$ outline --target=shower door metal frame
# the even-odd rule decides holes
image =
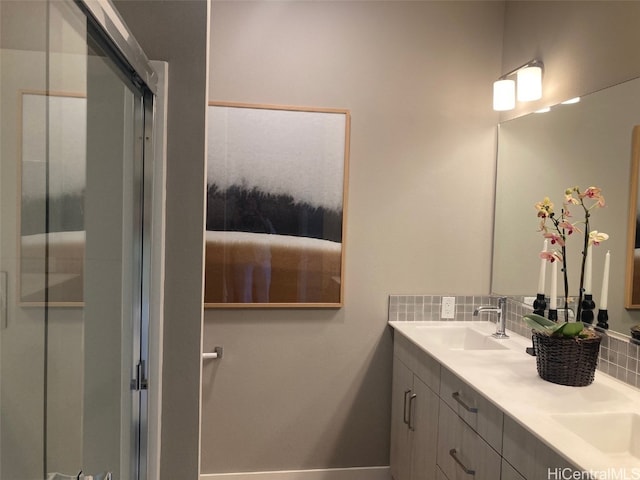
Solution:
[[[151,65],[148,58],[118,13],[116,8],[110,0],[74,0],[93,22],[100,27],[105,36],[115,47],[113,52],[128,68],[130,73],[138,78],[153,94],[157,94],[158,77]]]
[[[136,451],[131,453],[137,461],[134,467],[135,480],[147,480],[150,461],[156,461],[155,456],[159,456],[159,438],[153,442],[157,451],[150,451],[149,443],[150,424],[159,420],[149,417],[149,403],[148,372],[151,360],[157,377],[154,381],[160,381],[160,359],[150,359],[149,338],[150,338],[151,290],[152,286],[151,269],[152,262],[157,261],[157,255],[152,256],[151,248],[153,208],[154,166],[157,162],[154,139],[156,108],[158,89],[158,75],[132,34],[127,27],[110,0],[73,0],[85,14],[93,27],[91,30],[101,36],[103,48],[142,93],[142,102],[136,104],[134,120],[138,125],[142,124],[141,141],[136,143],[136,155],[142,155],[142,170],[135,175],[140,177],[142,207],[141,218],[141,258],[138,258],[140,284],[136,296],[140,306],[139,324],[135,325],[133,340],[135,365],[132,365],[132,390],[138,393],[137,410],[134,415],[137,421],[132,427]],[[159,396],[159,389],[153,388],[151,393]],[[160,432],[156,424],[152,431]]]

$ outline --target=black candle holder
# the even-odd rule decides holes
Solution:
[[[596,306],[591,294],[585,294],[584,298],[581,304],[581,316],[580,321],[586,324],[592,324],[594,320],[594,315],[593,311]]]
[[[547,306],[545,297],[544,293],[537,293],[536,298],[533,303],[533,307],[534,309],[533,313],[538,315],[543,316]]]
[[[609,328],[608,319],[608,311],[605,309],[601,309],[598,311],[597,320],[597,326],[602,329],[606,329],[605,330]]]
[[[558,313],[557,309],[549,309],[549,311],[548,316],[549,320],[556,321],[558,320]]]

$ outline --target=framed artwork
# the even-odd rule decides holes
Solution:
[[[84,238],[84,195],[86,166],[86,97],[72,94],[35,92],[21,92],[19,126],[20,130],[19,171],[20,196],[18,257],[20,262],[18,296],[21,305],[81,306],[83,301]]]
[[[339,307],[343,306],[345,220],[350,128],[350,114],[348,110],[223,103],[212,102],[208,108],[208,142],[205,283],[205,307]]]

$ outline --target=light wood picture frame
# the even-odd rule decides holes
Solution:
[[[350,114],[349,110],[219,102],[210,102],[208,112],[207,214],[205,261],[205,308],[296,307],[342,307],[344,299],[344,261],[350,127]]]

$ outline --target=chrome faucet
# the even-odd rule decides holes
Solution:
[[[497,307],[491,306],[480,306],[474,310],[473,315],[477,317],[479,313],[484,312],[493,312],[497,313],[496,332],[492,336],[499,339],[505,339],[510,337],[506,333],[506,297],[500,297],[497,299],[498,303]]]

